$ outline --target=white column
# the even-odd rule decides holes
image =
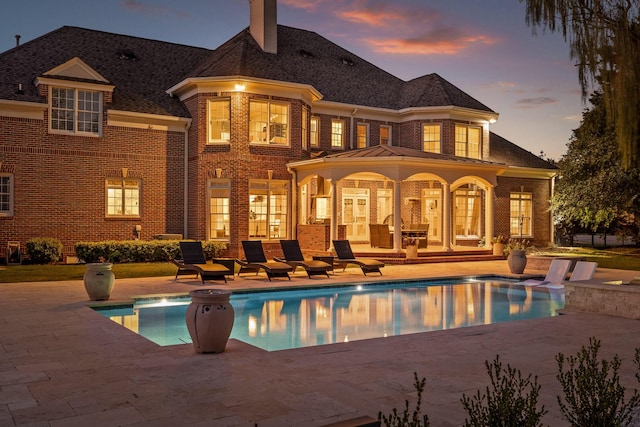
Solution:
[[[484,248],[491,248],[493,240],[494,234],[494,186],[489,185],[485,190],[485,243]]]
[[[291,184],[291,193],[292,197],[291,204],[291,221],[290,219],[291,228],[290,233],[291,239],[297,239],[297,229],[299,208],[300,208],[298,201],[300,200],[300,187],[298,186],[296,170],[291,171],[292,175]]]
[[[443,225],[442,236],[443,251],[449,252],[453,250],[451,246],[452,226],[451,216],[452,212],[452,200],[450,187],[450,183],[443,183],[443,216],[442,221]]]
[[[398,180],[394,182],[394,204],[393,206],[394,212],[393,216],[394,220],[393,252],[399,253],[402,252],[402,229],[401,206],[401,189],[402,181]]]
[[[330,233],[331,239],[329,251],[333,252],[333,240],[338,240],[337,219],[337,205],[338,207],[337,198],[337,184],[334,179],[329,180],[331,187],[331,195],[330,199],[331,207]]]

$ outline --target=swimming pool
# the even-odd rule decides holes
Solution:
[[[230,299],[235,312],[235,320],[231,337],[268,351],[296,348],[464,327],[510,321],[555,316],[564,305],[564,290],[523,286],[502,278],[460,279],[374,283],[318,288],[234,293]],[[184,296],[136,300],[134,305],[94,308],[101,314],[160,345],[191,344],[185,321],[185,312],[191,298]]]

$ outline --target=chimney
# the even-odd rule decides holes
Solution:
[[[271,53],[277,53],[277,4],[276,0],[249,0],[250,6],[250,32],[252,36],[260,46],[264,52]]]
[[[17,34],[15,36],[16,43],[16,47],[18,47],[20,45],[20,41],[21,35]]]

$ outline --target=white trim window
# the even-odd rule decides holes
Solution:
[[[532,237],[532,194],[523,192],[510,192],[510,233],[512,237]]]
[[[479,190],[474,186],[466,185],[455,190],[454,195],[454,220],[455,234],[457,238],[479,238],[480,232],[481,199]]]
[[[230,181],[226,179],[209,180],[209,239],[216,240],[228,240],[230,228]]]
[[[365,148],[369,146],[369,124],[365,123],[357,123],[356,134],[356,148],[360,149],[361,148]]]
[[[289,104],[271,101],[251,100],[249,107],[249,139],[251,143],[256,144],[285,145],[289,145]]]
[[[250,180],[249,185],[249,224],[248,237],[258,239],[287,239],[288,219],[289,181],[271,180]]]
[[[477,159],[481,159],[481,149],[482,129],[477,126],[455,125],[455,156]]]
[[[391,126],[385,125],[381,125],[380,128],[380,145],[385,145],[389,146],[392,145],[391,137],[392,133],[392,129]]]
[[[13,216],[13,202],[14,198],[13,181],[13,174],[1,173],[0,176],[0,217],[8,217]]]
[[[230,98],[220,98],[207,100],[208,133],[208,143],[230,143]]]
[[[317,117],[311,117],[310,124],[310,146],[313,147],[318,147],[319,145],[319,120],[321,120]]]
[[[56,87],[51,87],[49,96],[50,102],[50,119],[49,117],[50,130],[55,133],[81,134],[98,136],[101,132],[102,102],[102,96],[101,92],[70,88]]]
[[[141,183],[139,179],[121,178],[111,178],[106,180],[106,217],[140,217],[140,191]]]
[[[433,153],[441,153],[441,124],[423,124],[422,128],[423,144],[423,151]]]
[[[339,119],[331,119],[331,148],[336,149],[344,149],[344,121]]]
[[[309,138],[308,125],[308,112],[307,108],[303,107],[301,117],[301,145],[303,150],[308,150],[308,142]]]

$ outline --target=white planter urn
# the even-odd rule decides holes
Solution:
[[[187,308],[185,317],[187,328],[193,343],[195,353],[220,353],[224,351],[234,323],[234,310],[230,302],[231,291],[212,289],[200,289],[188,292],[193,300]]]
[[[86,271],[84,275],[84,285],[90,299],[96,301],[108,300],[113,289],[115,281],[115,275],[111,269],[113,264],[111,263],[88,263],[86,266]]]

